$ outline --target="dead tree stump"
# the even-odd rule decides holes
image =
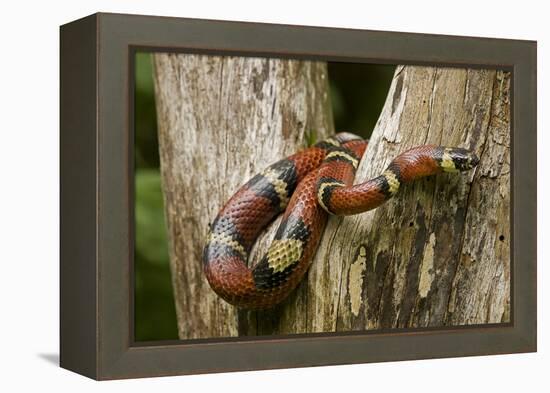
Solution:
[[[239,333],[237,311],[218,297],[210,288],[202,272],[202,252],[209,223],[228,198],[250,177],[275,161],[304,147],[315,138],[322,138],[333,133],[333,123],[328,94],[328,81],[326,64],[318,62],[235,57],[226,57],[180,54],[154,54],[156,100],[158,116],[162,182],[170,245],[170,256],[177,315],[179,338],[184,339],[235,336]]]
[[[443,174],[401,187],[398,195],[378,209],[352,217],[331,217],[317,253],[306,279],[284,303],[269,311],[239,311],[223,302],[209,288],[202,274],[200,258],[208,223],[235,189],[257,171],[302,146],[312,129],[320,137],[332,132],[332,118],[328,99],[326,67],[321,63],[161,54],[155,56],[157,103],[159,115],[162,175],[171,245],[171,260],[180,334],[181,338],[344,331],[389,328],[440,326],[508,322],[510,312],[510,73],[492,70],[406,66],[397,67],[385,104],[356,177],[356,184],[380,174],[394,157],[410,147],[427,143],[472,148],[481,159],[477,169],[465,174]],[[255,254],[263,252],[269,234],[261,245],[256,245]]]

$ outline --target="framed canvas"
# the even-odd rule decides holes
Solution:
[[[294,26],[99,13],[61,26],[61,215],[60,366],[95,379],[109,379],[527,352],[536,351],[536,42],[528,41]],[[281,218],[271,221],[288,206]]]

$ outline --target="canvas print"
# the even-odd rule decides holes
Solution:
[[[481,326],[511,323],[510,186],[510,73],[499,69],[382,64],[209,54],[138,52],[134,60],[135,257],[134,276],[134,335],[137,342],[306,334]]]

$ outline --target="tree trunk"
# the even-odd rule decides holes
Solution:
[[[214,328],[234,322],[234,309],[212,296],[196,268],[197,277],[183,281],[183,268],[177,257],[186,243],[199,249],[206,229],[201,227],[200,235],[184,235],[173,223],[183,225],[182,214],[170,207],[175,196],[184,200],[182,184],[173,181],[163,168],[170,232],[182,234],[171,239],[177,243],[172,259],[179,316],[183,315],[182,297],[200,299],[202,310],[212,307],[225,311],[202,318],[210,335],[256,335],[455,325],[506,322],[510,320],[510,105],[509,100],[510,74],[502,71],[408,66],[398,66],[383,109],[357,173],[356,183],[380,174],[394,157],[408,148],[426,143],[466,147],[475,150],[481,160],[476,170],[463,174],[443,174],[401,187],[397,196],[376,210],[352,217],[331,217],[306,279],[286,301],[272,310],[256,312],[239,311],[237,329],[212,332]],[[233,190],[259,166],[248,171],[235,167],[221,167],[221,177],[208,176],[196,190],[208,194],[195,196],[191,206],[200,207],[211,219],[219,206]],[[162,149],[173,150],[168,144],[177,145],[183,131],[181,127],[174,135],[161,130]],[[244,133],[223,132],[222,140],[239,141],[256,130],[248,128]],[[325,130],[330,130],[327,103],[324,99],[318,112]],[[211,121],[217,114],[198,110],[191,113],[202,121]],[[273,127],[272,117],[257,119],[256,127]],[[254,160],[261,145],[255,145],[243,153]],[[205,206],[199,203],[211,195],[216,199]],[[169,96],[181,109],[181,96]],[[288,93],[278,98],[284,102],[297,94]],[[182,168],[190,167],[179,160],[180,167],[172,175],[182,173]],[[284,156],[286,152],[266,159],[265,164]],[[265,251],[265,245],[256,244],[255,254]],[[180,317],[180,333],[188,328],[185,321]],[[221,80],[215,79],[205,83],[221,86]],[[157,58],[157,81],[162,73]],[[181,115],[182,123],[196,121]],[[321,90],[316,90],[317,97],[326,97]],[[196,164],[192,172],[203,173]],[[273,133],[274,138],[285,140],[280,134]],[[222,196],[208,191],[225,192]],[[161,125],[166,117],[161,111]],[[162,153],[164,162],[170,154]],[[327,84],[312,84],[323,88]],[[226,109],[232,111],[234,102]]]
[[[273,310],[248,313],[247,329],[241,329],[242,334],[273,334],[344,331],[406,327],[418,327],[510,322],[510,107],[509,102],[510,74],[501,71],[407,66],[398,66],[383,109],[357,173],[355,182],[359,183],[382,173],[393,158],[413,146],[428,144],[466,147],[475,151],[481,160],[476,170],[463,174],[443,174],[401,187],[398,195],[378,209],[353,217],[331,217],[307,278],[287,301]]]
[[[210,288],[202,272],[202,253],[209,224],[226,201],[246,180],[270,164],[304,147],[313,140],[333,133],[333,123],[328,94],[328,80],[326,64],[318,62],[179,54],[154,54],[156,100],[158,116],[162,182],[169,237],[170,256],[177,315],[179,338],[184,339],[236,336],[239,332],[238,310],[222,301]]]
[[[481,160],[476,170],[463,174],[444,174],[402,187],[397,197],[376,210],[357,216],[331,220],[314,263],[313,275],[322,274],[329,278],[324,293],[313,294],[308,310],[313,317],[311,331],[334,330],[338,331],[406,327],[419,327],[504,322],[509,321],[510,293],[510,215],[510,116],[509,99],[510,77],[508,73],[485,70],[421,67],[398,67],[381,115],[357,174],[357,183],[382,173],[392,159],[401,152],[416,145],[431,144],[466,147],[475,151]],[[330,265],[341,260],[341,265],[334,268]]]

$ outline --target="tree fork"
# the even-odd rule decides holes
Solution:
[[[231,194],[254,173],[303,146],[310,130],[316,130],[319,138],[333,132],[325,64],[283,60],[156,54],[155,58],[156,84],[162,175],[171,245],[171,263],[178,316],[180,338],[343,331],[388,328],[438,326],[506,322],[510,320],[510,74],[502,71],[408,66],[397,67],[385,104],[357,173],[356,184],[380,174],[394,157],[411,147],[428,143],[466,147],[475,151],[481,160],[476,170],[463,174],[444,174],[403,186],[396,197],[375,210],[355,216],[330,218],[318,251],[305,280],[285,302],[269,311],[238,311],[218,298],[210,289],[202,274],[200,258],[208,223]],[[266,250],[272,231],[254,246],[252,263]]]

